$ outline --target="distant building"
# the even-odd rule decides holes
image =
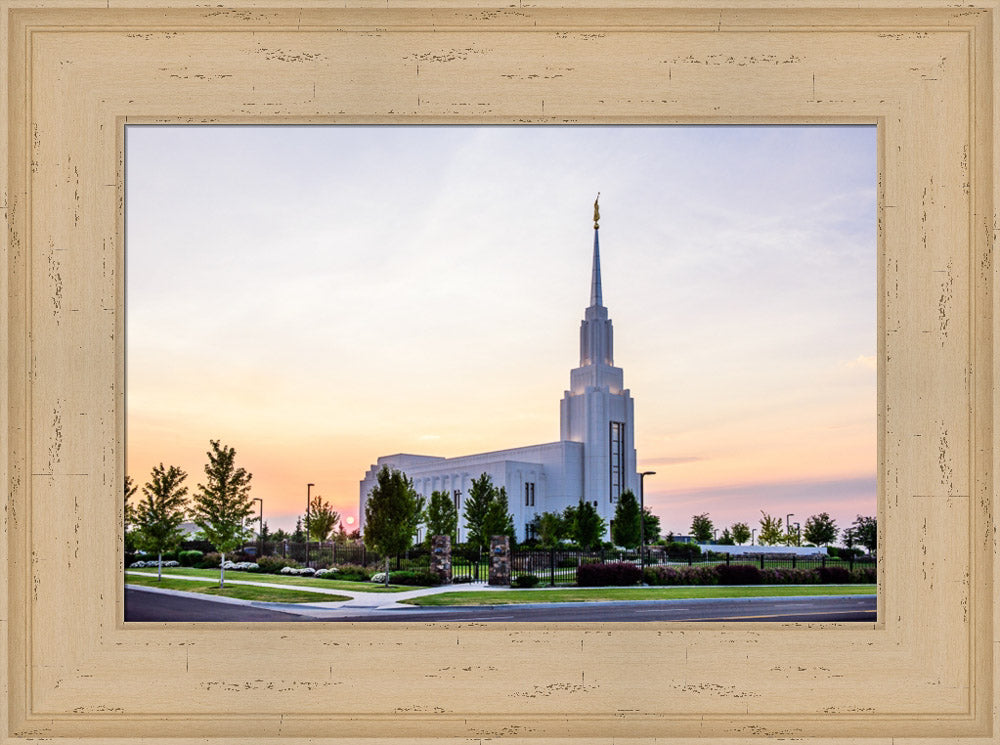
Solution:
[[[366,499],[376,482],[376,475],[384,465],[402,471],[411,478],[418,493],[429,499],[433,490],[451,494],[459,513],[459,540],[465,540],[463,505],[472,481],[486,472],[497,487],[505,487],[519,540],[530,537],[528,525],[537,513],[558,512],[582,499],[590,501],[610,526],[618,496],[626,489],[639,493],[634,436],[634,405],[628,389],[623,388],[623,370],[613,365],[613,331],[607,308],[603,306],[599,246],[598,210],[595,201],[594,232],[590,302],[580,327],[580,365],[570,371],[570,389],[565,391],[560,406],[560,441],[451,458],[408,454],[380,456],[360,483],[360,516],[363,529]]]

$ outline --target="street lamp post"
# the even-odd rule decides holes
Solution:
[[[259,527],[260,549],[260,553],[258,558],[263,557],[264,553],[263,517],[263,502],[262,498],[253,498],[252,500],[260,503]]]
[[[305,538],[305,564],[308,568],[309,562],[309,531],[310,515],[311,493],[311,487],[315,485],[314,483],[307,483],[307,506],[306,515]]]
[[[786,517],[786,535],[790,536],[792,523],[791,522],[791,518],[795,513],[788,513]],[[787,540],[786,543],[787,545]]]
[[[648,475],[655,475],[655,472],[649,471],[640,473],[640,569],[641,577],[640,581],[645,582],[642,578],[644,571],[644,553],[645,543],[644,526],[645,522],[644,515],[644,478]]]
[[[757,530],[758,529],[754,528],[752,530],[752,534],[751,545],[756,545],[756,534]]]

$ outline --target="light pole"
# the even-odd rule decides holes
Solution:
[[[786,517],[786,534],[790,536],[792,523],[791,522],[791,518],[795,513],[789,513]],[[786,543],[787,545],[787,540]]]
[[[315,485],[314,483],[307,483],[307,503],[306,518],[305,541],[305,564],[308,568],[309,562],[309,532],[310,514],[311,492],[311,487]]]
[[[758,529],[754,528],[752,530],[752,534],[751,545],[756,545],[756,534],[757,530]]]
[[[655,475],[655,472],[649,471],[640,473],[640,568],[641,578],[644,571],[644,546],[645,542],[644,529],[644,478],[648,475]]]
[[[260,549],[259,557],[264,556],[264,547],[263,524],[263,502],[262,498],[253,498],[252,500],[260,503],[259,527]]]

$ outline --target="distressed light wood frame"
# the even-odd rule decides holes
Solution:
[[[0,0],[5,241],[2,280],[9,303],[1,322],[8,349],[2,387],[5,497],[1,550],[0,645],[3,649],[0,742],[91,742],[123,737],[148,743],[265,740],[432,742],[743,742],[756,737],[794,737],[817,743],[944,742],[985,745],[1000,735],[996,510],[995,301],[998,3],[861,2],[761,1],[754,10],[732,2],[638,2],[629,7],[584,0],[503,7],[477,2],[414,3],[305,0],[292,9],[242,1],[205,9],[192,2],[147,0]],[[865,122],[879,125],[879,621],[874,624],[155,624],[122,623],[121,485],[123,476],[122,133],[126,122]]]

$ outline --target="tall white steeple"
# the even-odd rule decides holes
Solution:
[[[637,494],[638,482],[634,444],[633,403],[628,390],[623,388],[623,371],[613,364],[613,329],[603,299],[599,243],[599,208],[596,200],[594,206],[594,238],[590,298],[580,329],[580,364],[571,373],[570,390],[565,392],[561,405],[561,439],[584,443],[584,499],[596,502],[602,515],[606,517],[614,510],[613,504],[623,489],[631,489]]]

